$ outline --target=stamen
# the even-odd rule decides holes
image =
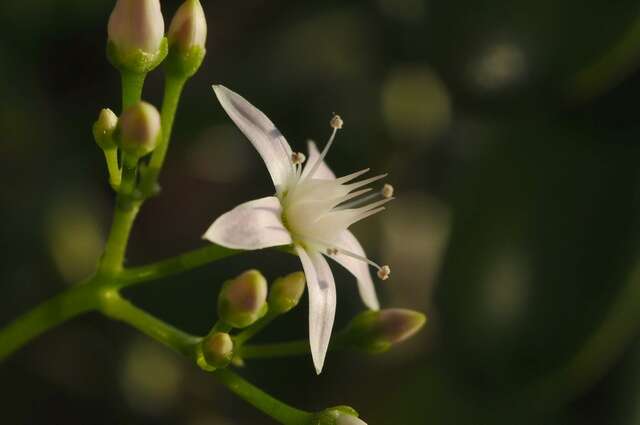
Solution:
[[[389,277],[391,273],[391,270],[389,266],[387,265],[383,265],[378,271],[377,276],[382,280],[387,280]]]
[[[316,162],[313,165],[310,171],[305,177],[312,178],[315,173],[326,156],[335,138],[338,129],[341,129],[343,125],[343,122],[339,115],[334,115],[330,122],[330,125],[333,129],[332,133],[328,141]]]
[[[335,129],[342,129],[344,123],[340,116],[336,114],[334,114],[334,115],[330,121],[330,126]]]
[[[339,251],[335,248],[330,247],[326,249],[326,251],[327,255],[332,256],[337,255]]]
[[[382,196],[385,198],[390,198],[393,196],[394,192],[394,188],[393,186],[389,184],[385,184],[382,189],[381,192]]]
[[[293,152],[291,156],[292,163],[295,165],[300,165],[304,163],[306,159],[306,157],[303,153],[299,152]]]
[[[378,200],[382,197],[384,199],[392,199],[393,193],[393,188],[390,184],[385,184],[382,189],[378,192],[373,193],[364,197],[357,199],[347,203],[342,203],[340,206],[341,209],[352,209],[364,206],[373,202],[374,201]],[[354,192],[346,197],[345,201],[354,198],[363,192],[362,191],[366,189]]]
[[[391,274],[391,270],[389,266],[385,265],[381,266],[365,257],[355,254],[349,251],[345,250],[341,248],[333,248],[333,250],[337,251],[342,254],[367,263],[377,269],[377,276],[382,280],[387,280]]]

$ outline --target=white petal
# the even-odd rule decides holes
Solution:
[[[291,158],[292,151],[286,140],[272,122],[259,110],[241,96],[221,85],[214,85],[213,89],[221,104],[231,119],[252,143],[264,161],[275,185],[277,190],[284,187],[294,170]]]
[[[303,177],[309,173],[311,169],[320,157],[320,153],[316,145],[313,141],[308,141],[308,156],[305,167],[302,174]],[[336,178],[335,174],[332,171],[323,160],[315,172],[312,178],[319,179],[332,180]]]
[[[379,304],[374,285],[370,271],[370,266],[365,262],[343,254],[338,253],[329,257],[333,259],[344,267],[356,277],[358,284],[359,293],[365,305],[372,310],[379,310]],[[361,257],[366,257],[364,250],[355,236],[348,230],[344,230],[338,237],[335,243],[338,248],[342,248]]]
[[[271,196],[247,202],[240,205],[216,219],[203,236],[206,239],[219,245],[234,249],[255,250],[275,246],[292,244],[291,236],[281,221],[282,209],[278,198]]]
[[[336,292],[334,278],[327,262],[319,252],[312,250],[307,251],[296,245],[296,251],[300,258],[306,277],[309,296],[309,332],[311,352],[317,374],[321,373],[328,348],[335,316],[336,304]]]

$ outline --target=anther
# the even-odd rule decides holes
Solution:
[[[330,126],[335,129],[342,129],[344,123],[340,116],[336,114],[335,114],[330,121]]]
[[[381,191],[382,196],[386,199],[390,198],[393,196],[394,192],[394,188],[392,185],[388,184],[384,184],[384,185]]]
[[[304,163],[306,159],[306,157],[303,153],[299,152],[295,152],[291,154],[291,159],[293,164],[295,165],[299,165]]]
[[[327,248],[326,253],[328,254],[326,255],[332,256],[337,255],[339,251],[338,250],[337,248]]]
[[[389,277],[391,273],[391,270],[389,266],[388,265],[384,265],[378,270],[377,275],[381,280],[387,280]]]

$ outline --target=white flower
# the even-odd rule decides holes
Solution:
[[[388,266],[380,266],[368,259],[356,237],[348,230],[349,226],[384,209],[383,205],[392,199],[379,192],[365,197],[360,196],[372,189],[364,187],[384,177],[380,175],[355,182],[356,178],[366,173],[368,168],[338,179],[323,161],[343,121],[336,115],[331,121],[333,132],[321,154],[313,142],[308,142],[308,164],[303,168],[302,164],[306,158],[302,153],[294,153],[284,137],[269,119],[241,96],[218,84],[214,90],[223,108],[239,128],[252,143],[264,161],[275,185],[276,195],[247,202],[222,215],[209,227],[204,236],[207,240],[229,248],[251,250],[291,244],[299,257],[306,275],[309,295],[309,328],[311,352],[317,374],[321,372],[330,339],[336,309],[336,293],[333,275],[323,255],[328,256],[346,268],[356,277],[362,301],[371,309],[380,309],[368,265],[378,268],[378,277],[387,279],[391,271]]]

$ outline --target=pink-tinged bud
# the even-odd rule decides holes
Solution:
[[[257,270],[248,270],[232,280],[225,282],[219,294],[218,301],[218,315],[221,320],[231,326],[237,328],[243,328],[252,324],[265,315],[268,309],[266,300],[267,296],[267,282],[263,275]]]
[[[185,53],[196,47],[204,49],[206,41],[207,31],[207,24],[204,12],[199,0],[186,0],[178,9],[171,22],[168,35],[170,49],[175,48],[181,49]]]
[[[233,357],[233,349],[234,347],[232,339],[228,333],[217,332],[204,338],[202,342],[202,353],[209,367],[218,368],[226,367],[231,361]]]
[[[130,52],[139,50],[147,54],[154,54],[159,51],[164,34],[164,23],[159,0],[118,0],[111,14],[108,25],[108,38],[122,54],[126,55]]]
[[[200,67],[206,54],[205,46],[207,33],[207,25],[205,15],[199,0],[185,0],[176,13],[171,22],[168,34],[169,46],[169,52],[165,68],[167,73],[175,78],[184,79],[189,78],[195,74]]]
[[[408,339],[420,330],[426,322],[426,316],[418,312],[406,309],[386,309],[378,311],[367,311],[360,314],[353,319],[347,328],[348,340],[351,346],[372,353],[383,352],[389,349],[393,345]]]
[[[283,314],[294,308],[299,302],[304,292],[306,281],[305,276],[303,272],[295,272],[275,280],[270,289],[268,299],[269,310],[273,313],[278,314]]]
[[[147,154],[154,150],[159,141],[161,129],[161,123],[160,114],[154,106],[145,102],[139,102],[125,110],[118,121],[118,125],[116,131],[116,139],[120,148],[126,153],[138,158]]]

